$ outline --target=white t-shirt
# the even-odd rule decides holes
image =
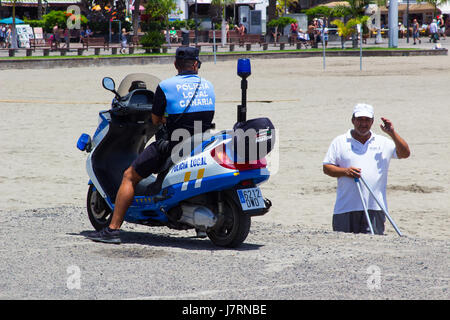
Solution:
[[[361,175],[371,188],[378,200],[383,201],[385,207],[387,210],[386,193],[386,188],[389,165],[391,157],[397,158],[396,148],[394,142],[387,137],[374,134],[371,130],[371,138],[363,144],[356,140],[351,135],[351,129],[346,134],[340,135],[333,140],[323,161],[323,164],[332,164],[343,168],[352,167],[361,168]],[[362,211],[364,210],[356,184],[353,178],[345,177],[339,177],[337,184],[337,193],[334,214],[344,213],[354,211]],[[363,183],[360,184],[365,202],[369,210],[382,210],[380,208]]]

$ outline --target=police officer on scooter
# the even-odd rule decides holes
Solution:
[[[175,137],[172,141],[172,133],[177,129],[177,137],[183,136],[178,129],[185,130],[187,136],[194,135],[194,122],[200,121],[202,132],[210,129],[215,109],[215,96],[213,84],[197,75],[201,64],[199,57],[199,49],[191,47],[179,47],[176,52],[174,65],[178,72],[178,75],[160,82],[155,92],[152,113],[152,122],[156,125],[163,125],[164,129],[157,137],[156,141],[147,146],[144,150],[124,173],[121,185],[116,196],[114,209],[109,227],[103,229],[88,236],[91,240],[109,243],[121,243],[119,230],[124,220],[125,215],[133,200],[136,186],[141,180],[158,171],[168,159],[173,148],[179,141]]]

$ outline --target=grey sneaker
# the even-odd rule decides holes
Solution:
[[[98,242],[108,243],[119,244],[121,243],[120,235],[120,231],[118,230],[111,229],[108,227],[105,228],[99,231],[93,233],[87,236],[88,239]]]

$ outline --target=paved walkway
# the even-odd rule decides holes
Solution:
[[[429,42],[428,38],[421,38],[421,43],[413,44],[413,40],[411,37],[408,44],[406,38],[398,39],[398,48],[409,48],[432,49],[437,45]],[[375,38],[368,39],[367,44],[363,44],[363,48],[368,47],[388,48],[388,39],[383,38],[383,43],[379,44],[375,44]],[[77,49],[83,46],[79,43],[71,43],[69,52],[66,53],[67,56],[77,56],[78,54]],[[450,36],[445,39],[441,39],[439,42],[443,48],[450,48]],[[327,48],[340,48],[341,45],[340,41],[332,41],[328,43]],[[263,51],[263,48],[258,44],[253,44],[251,47],[251,51]],[[229,46],[221,47],[219,42],[218,45],[218,52],[229,52]],[[107,50],[100,49],[100,55],[108,55],[112,54],[111,48]],[[94,49],[90,49],[83,52],[83,56],[90,56],[94,55]],[[18,50],[15,55],[17,57],[23,57],[26,55],[25,50]],[[239,52],[246,51],[246,47],[236,45],[234,50]],[[202,52],[212,52],[212,45],[210,46],[202,47]],[[8,50],[0,50],[0,57],[8,57]],[[42,56],[44,51],[37,49],[33,54],[33,56]],[[280,50],[279,46],[275,46],[271,43],[267,50]],[[59,56],[61,55],[60,51],[51,51],[49,56]],[[144,49],[135,49],[134,53],[139,54],[144,53]],[[349,49],[352,45],[352,41],[346,41],[345,46]],[[292,50],[296,48],[295,46],[287,45],[285,47],[286,50]],[[177,48],[169,48],[168,52],[173,54]],[[322,48],[320,43],[318,49]]]

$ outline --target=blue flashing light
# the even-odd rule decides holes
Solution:
[[[77,142],[77,148],[82,151],[84,151],[88,148],[91,143],[91,137],[87,134],[83,133],[80,137]]]
[[[251,75],[251,68],[250,59],[244,58],[240,59],[238,59],[237,72],[239,76],[245,78]]]

